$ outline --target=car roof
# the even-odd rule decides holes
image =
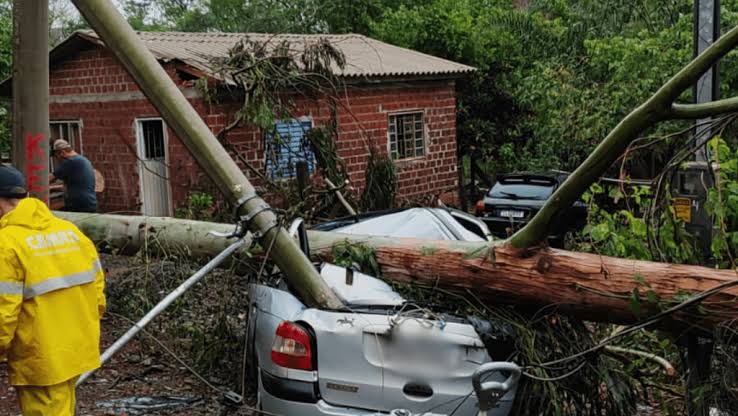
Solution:
[[[320,231],[331,231],[352,234],[380,235],[392,237],[429,238],[443,240],[483,241],[484,239],[461,225],[454,217],[460,215],[470,221],[479,221],[470,215],[454,209],[436,207],[438,208],[413,208],[389,210],[342,218],[313,226],[312,229]]]

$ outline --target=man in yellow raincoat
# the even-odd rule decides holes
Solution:
[[[8,359],[10,384],[16,387],[23,416],[66,416],[75,414],[75,382],[81,374],[100,366],[99,349],[100,319],[105,310],[104,277],[94,244],[79,231],[72,223],[56,218],[42,201],[27,197],[24,178],[14,167],[0,164],[0,361]]]

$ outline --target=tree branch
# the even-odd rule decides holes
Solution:
[[[643,351],[632,349],[624,348],[616,346],[611,346],[609,345],[604,347],[606,351],[614,353],[637,355],[643,358],[651,360],[660,365],[664,370],[667,375],[671,377],[675,376],[677,372],[673,365],[665,359],[655,354]]]
[[[672,105],[671,110],[669,114],[669,118],[678,119],[698,119],[720,115],[726,113],[738,111],[738,97],[733,97],[731,98],[719,100],[706,103],[694,104],[680,104],[676,103]]]
[[[706,71],[717,63],[721,58],[738,45],[738,25],[723,36],[683,68],[644,103],[631,112],[619,123],[574,172],[553,194],[533,219],[507,241],[516,248],[525,248],[533,246],[546,239],[550,226],[557,218],[558,214],[572,205],[624,152],[632,141],[636,140],[644,130],[661,121],[668,119],[672,114],[672,105],[681,93],[696,82]]]

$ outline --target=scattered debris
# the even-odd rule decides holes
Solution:
[[[96,403],[97,408],[107,409],[109,414],[118,415],[122,414],[129,415],[139,415],[146,414],[153,411],[180,409],[188,407],[202,400],[202,397],[162,396],[155,397],[130,397],[119,399],[112,399],[100,401]]]

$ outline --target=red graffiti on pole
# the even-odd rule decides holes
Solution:
[[[41,183],[42,179],[42,174],[46,173],[47,167],[42,163],[44,154],[41,145],[45,139],[43,132],[35,135],[31,134],[26,135],[25,142],[25,153],[27,188],[30,193],[42,193],[46,191],[46,187]]]

